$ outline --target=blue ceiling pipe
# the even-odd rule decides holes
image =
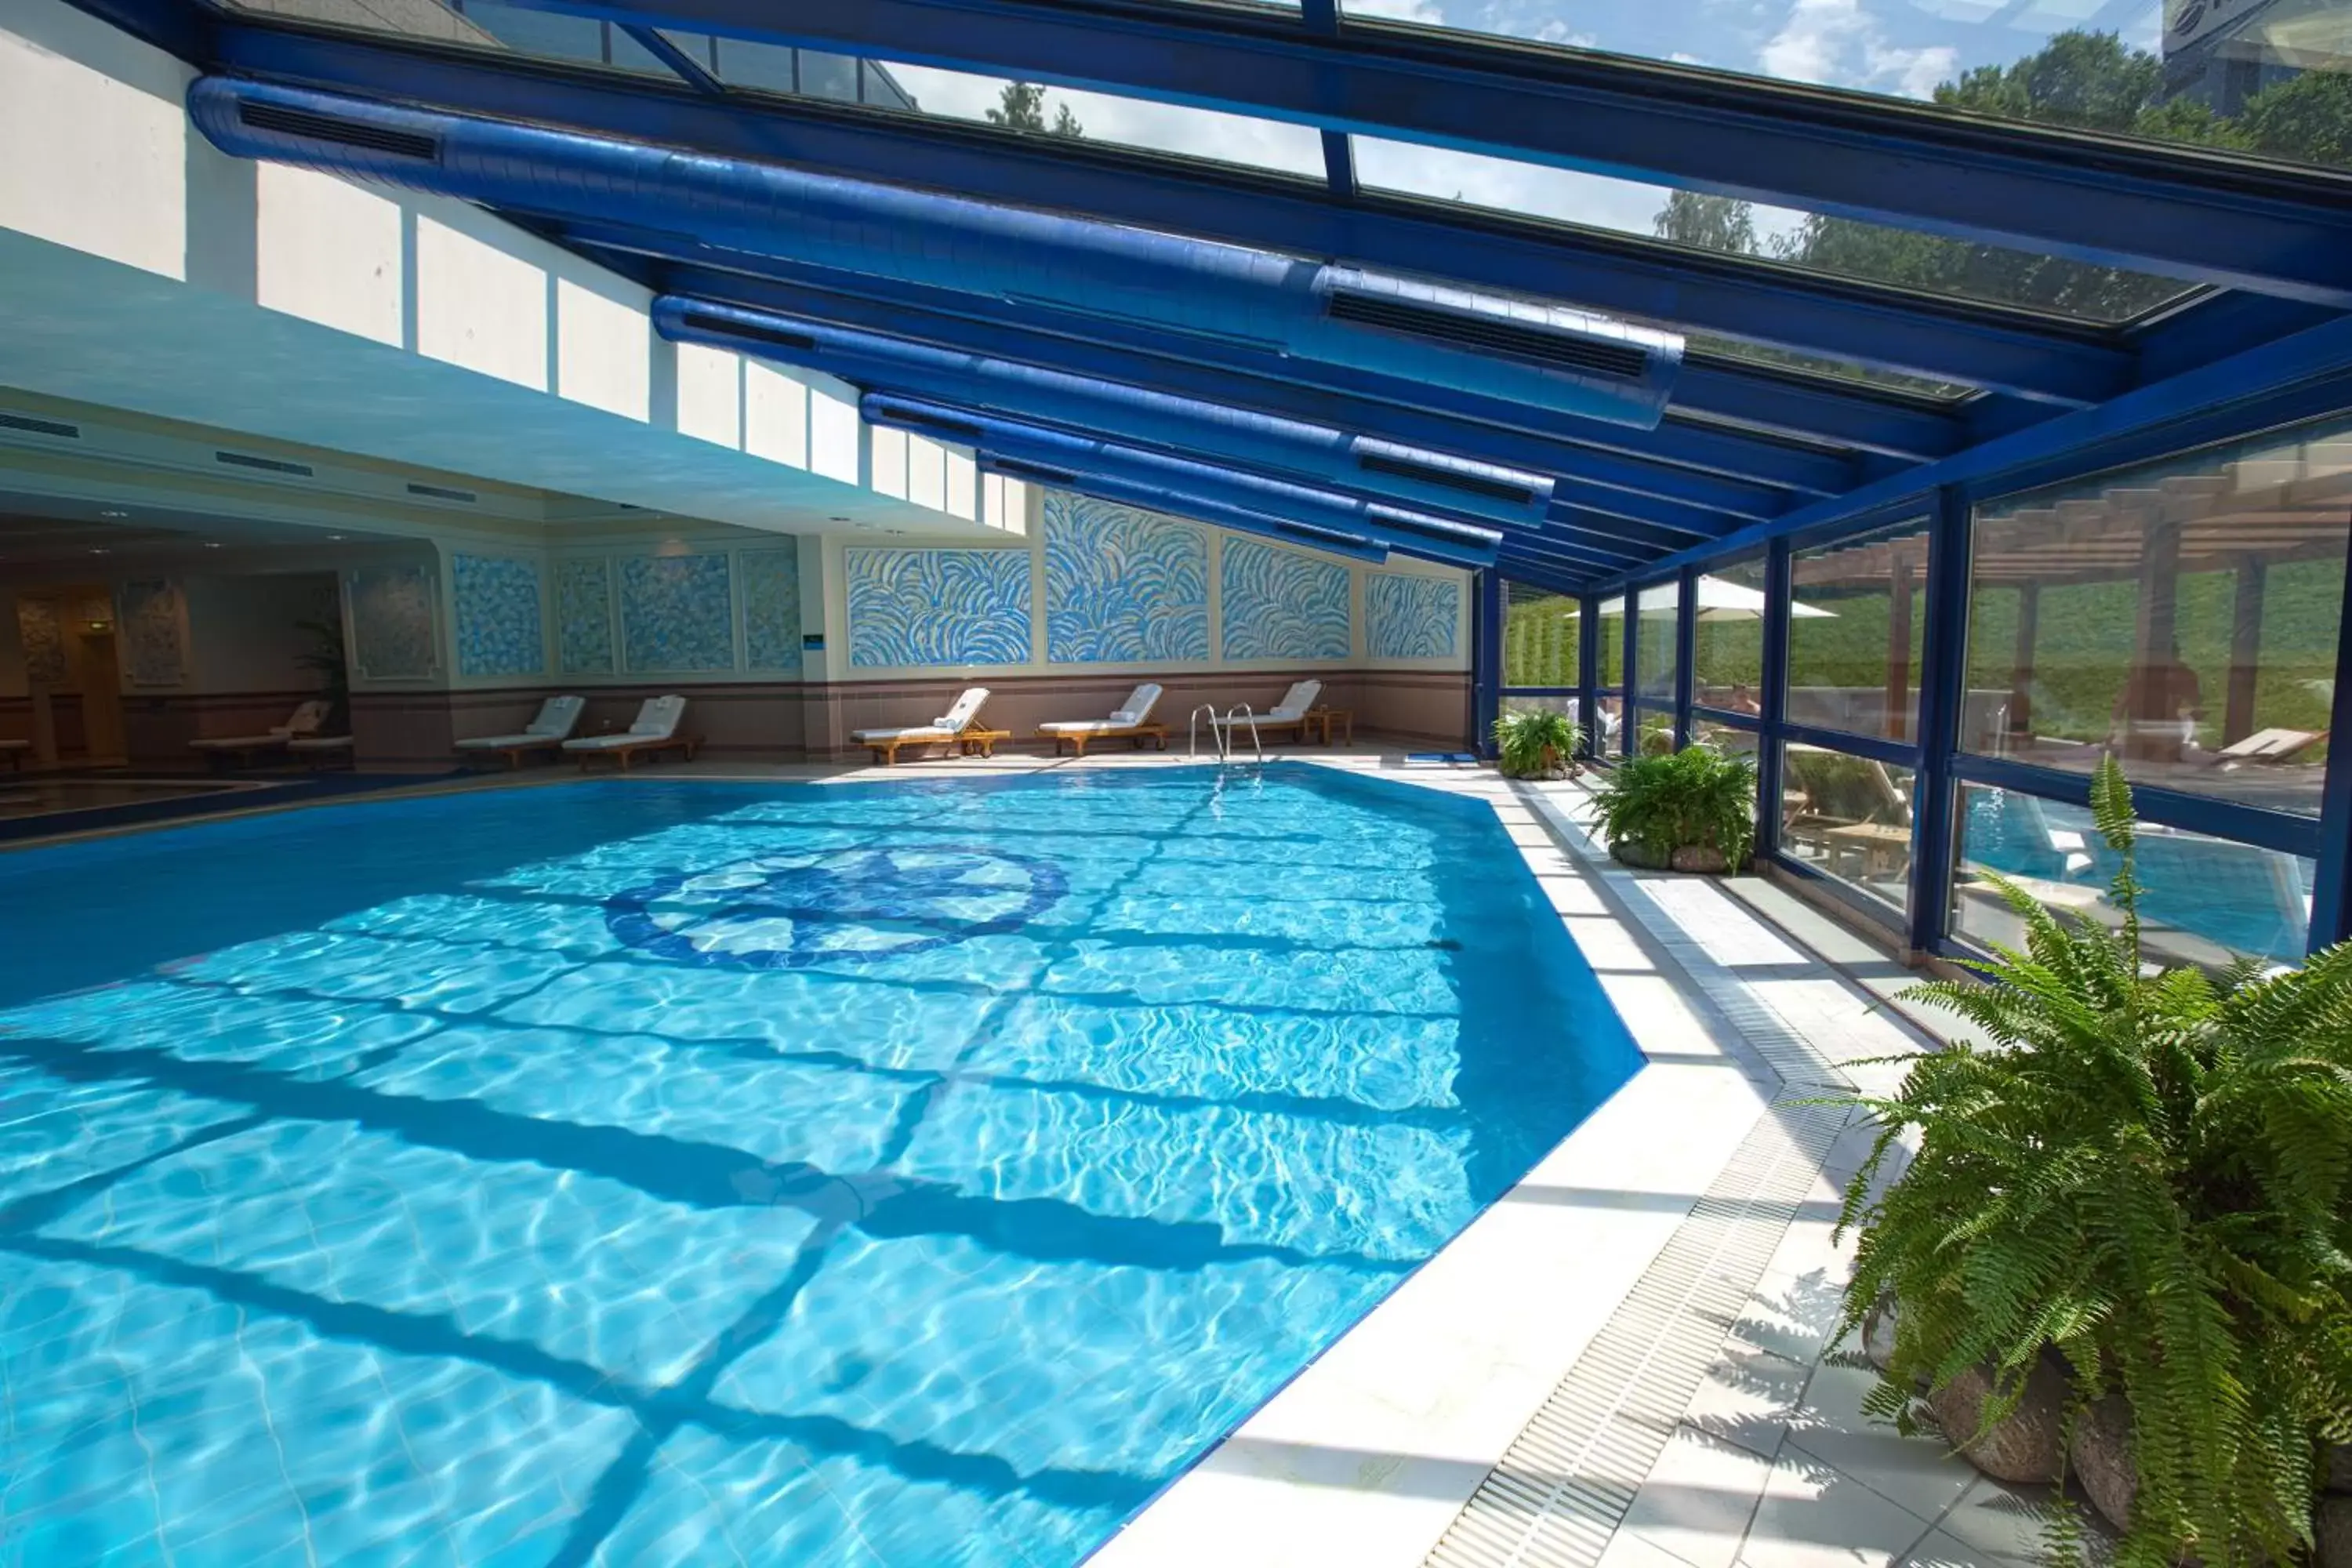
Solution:
[[[1148,493],[1174,493],[1213,501],[1240,510],[1360,535],[1396,550],[1468,567],[1490,565],[1504,536],[1496,530],[1392,507],[1353,496],[1055,429],[1004,420],[981,413],[881,394],[867,394],[859,405],[866,421],[971,447],[994,455],[1130,484]]]
[[[518,122],[401,108],[369,100],[207,76],[189,88],[189,116],[222,151],[375,179],[551,218],[627,223],[730,248],[1016,302],[1033,300],[1114,319],[1152,321],[1231,346],[1386,374],[1642,429],[1658,425],[1681,364],[1682,338],[1572,309],[1036,210]]]
[[[1247,510],[1218,500],[1019,458],[982,453],[976,461],[982,470],[1118,504],[1136,506],[1378,564],[1389,559],[1388,546],[1361,534]]]
[[[711,300],[664,294],[653,301],[655,327],[667,339],[709,345],[821,370],[863,385],[883,385],[901,394],[981,405],[1019,416],[1117,431],[1120,436],[1277,469],[1521,525],[1541,524],[1556,489],[1552,478],[1344,432],[1339,429],[1078,374]]]

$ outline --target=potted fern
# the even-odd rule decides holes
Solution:
[[[2312,1559],[2315,1536],[2333,1537],[2340,1562],[2352,1499],[2324,1498],[2332,1446],[2352,1441],[2352,942],[2315,956],[2300,971],[2147,969],[2142,959],[2132,799],[2118,765],[2107,759],[2091,787],[2097,828],[2117,857],[2113,929],[2084,916],[2063,922],[2005,878],[1991,881],[2024,927],[2023,945],[1971,966],[1990,982],[1932,982],[1909,994],[1973,1023],[1995,1044],[1917,1056],[1892,1097],[1860,1097],[1880,1129],[1872,1154],[1848,1189],[1840,1225],[1861,1233],[1845,1325],[1878,1338],[1883,1300],[1897,1309],[1871,1410],[1908,1430],[1932,1420],[1966,1455],[1996,1447],[2063,1481],[2071,1468],[2123,1534],[2117,1561],[2128,1568],[2196,1562],[2213,1568]],[[1874,1178],[1912,1129],[1918,1152],[1882,1194]],[[2039,1398],[2039,1443],[2003,1436]],[[2078,1529],[2062,1509],[2054,1543],[2068,1556]]]
[[[1582,745],[1581,729],[1564,713],[1542,710],[1527,710],[1503,715],[1495,721],[1494,731],[1499,752],[1499,766],[1506,776],[1519,778],[1559,778],[1573,773],[1572,757]]]
[[[1680,751],[1631,757],[1620,763],[1592,791],[1599,826],[1613,857],[1624,863],[1648,868],[1720,872],[1744,867],[1754,843],[1757,773],[1751,758],[1728,754],[1706,744],[1694,744]]]

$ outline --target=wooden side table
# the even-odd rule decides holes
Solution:
[[[1353,718],[1352,710],[1321,708],[1309,710],[1305,717],[1309,731],[1319,731],[1321,743],[1327,747],[1332,745],[1335,723],[1340,728],[1347,742],[1352,743]]]

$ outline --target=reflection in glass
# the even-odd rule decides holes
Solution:
[[[1918,674],[1924,647],[1929,535],[1920,525],[1905,526],[1795,554],[1790,560],[1794,596],[1790,620],[1786,719],[1793,724],[1901,741],[1916,739]]]
[[[2074,772],[2090,772],[2103,753],[2117,754],[2133,781],[2315,816],[2320,809],[2352,513],[2352,431],[2340,422],[2176,458],[1980,508],[1974,529],[1964,747]]]
[[[1505,687],[1575,687],[1580,683],[1580,642],[1581,603],[1578,598],[1521,583],[1507,583],[1503,683]]]
[[[1762,556],[1714,567],[1696,581],[1694,701],[1698,706],[1752,715],[1761,713],[1762,667],[1767,566]]]
[[[1914,779],[1913,770],[1818,747],[1790,742],[1783,751],[1780,848],[1784,855],[1847,884],[1899,910],[1906,908],[1912,857]]]
[[[2138,828],[2136,876],[2142,888],[2143,950],[2150,962],[2218,968],[2243,956],[2294,963],[2305,952],[2315,867],[2311,859],[2143,822]],[[1953,895],[1954,932],[1979,944],[2020,944],[2023,926],[1987,879],[1990,872],[2010,879],[2054,912],[2082,915],[2113,926],[2120,921],[2108,891],[2117,868],[2116,857],[2098,835],[2088,809],[2012,791],[1963,784],[1958,800],[1960,831]]]
[[[1937,237],[1881,225],[1773,207],[1484,154],[1360,135],[1352,138],[1359,180],[1366,187],[1453,201],[1512,216],[1616,231],[1828,274],[2104,321],[2126,321],[2189,290],[2181,282],[2022,250]],[[1825,368],[1820,360],[1771,348],[1748,348],[1704,337],[1696,346],[1809,372]],[[1940,395],[1939,384],[1853,368],[1850,374],[1906,391]]]
[[[1622,597],[1603,600],[1597,607],[1595,633],[1599,639],[1599,687],[1621,690],[1624,684],[1624,610]]]
[[[2277,0],[2207,4],[2141,0],[2029,7],[1954,4],[1879,8],[1781,0],[1735,16],[1705,0],[1339,0],[1350,18],[1394,18],[1875,94],[1931,102],[1952,110],[2335,166],[2352,164],[2346,72],[2352,68],[2352,13],[2338,0]],[[1943,243],[1920,238],[1914,264]]]
[[[1635,675],[1639,700],[1644,703],[1672,703],[1675,699],[1678,670],[1678,633],[1681,591],[1679,581],[1671,581],[1641,589],[1636,601],[1638,620]]]
[[[1706,744],[1730,755],[1754,755],[1759,750],[1759,738],[1755,731],[1702,718],[1694,720],[1693,742]]]

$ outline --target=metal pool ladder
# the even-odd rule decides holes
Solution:
[[[1188,724],[1188,752],[1190,756],[1198,758],[1197,724],[1202,714],[1206,713],[1211,721],[1213,740],[1221,764],[1232,761],[1232,731],[1237,723],[1245,722],[1249,728],[1256,760],[1261,765],[1265,760],[1263,744],[1254,710],[1249,704],[1233,705],[1221,718],[1211,705],[1203,704],[1192,710]]]

